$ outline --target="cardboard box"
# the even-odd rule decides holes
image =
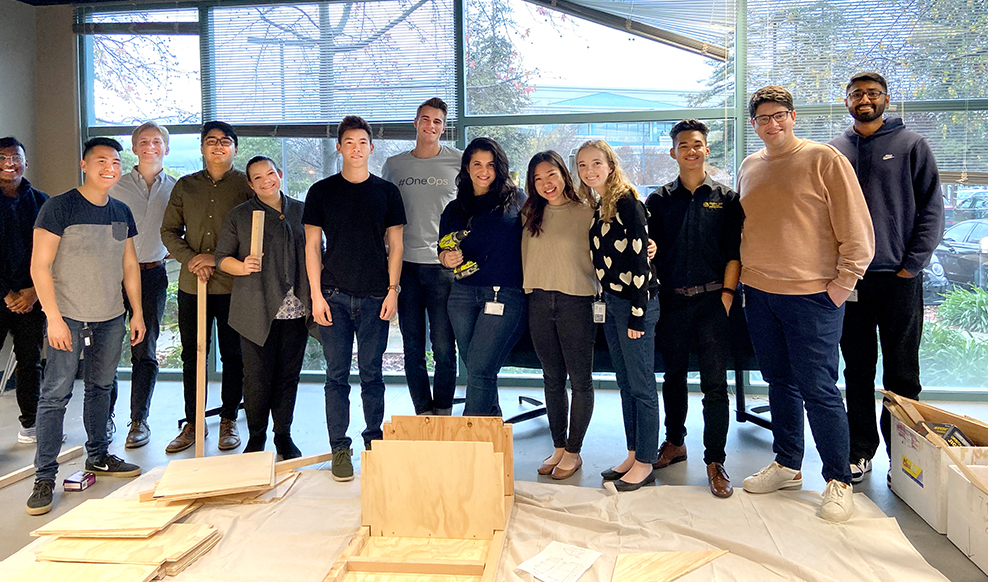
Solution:
[[[988,496],[968,481],[956,466],[952,465],[948,474],[947,538],[983,571],[988,575]],[[969,467],[983,481],[988,482],[988,467],[982,466]]]
[[[891,450],[892,490],[932,527],[937,532],[943,534],[948,532],[947,515],[948,495],[947,478],[952,462],[946,453],[894,416],[891,434]],[[967,465],[988,465],[988,447],[951,447],[952,451]],[[921,411],[925,419],[935,422],[951,422],[935,418],[937,409],[925,405]]]

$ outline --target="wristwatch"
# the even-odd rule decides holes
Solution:
[[[389,285],[388,290],[395,290],[396,294],[400,294],[401,290],[401,286],[399,285]]]

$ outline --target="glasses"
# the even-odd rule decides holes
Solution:
[[[213,147],[218,145],[223,147],[228,148],[234,145],[234,142],[231,138],[226,137],[222,138],[208,138],[203,141],[204,145],[209,147]]]
[[[886,92],[874,89],[865,91],[857,90],[848,93],[847,96],[853,102],[860,101],[865,96],[866,96],[873,101],[886,94]]]
[[[781,123],[788,118],[793,111],[791,110],[781,111],[771,115],[763,115],[752,117],[758,125],[763,126],[769,124],[770,120],[774,120],[779,123]]]
[[[20,164],[24,162],[24,157],[20,155],[11,155],[13,156],[0,155],[0,165],[4,164],[8,161],[14,164]]]

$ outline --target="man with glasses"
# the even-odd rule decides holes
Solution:
[[[768,382],[775,459],[769,466],[744,480],[743,487],[749,493],[767,493],[782,489],[796,489],[802,486],[801,467],[804,448],[804,406],[821,460],[826,485],[820,515],[829,521],[845,521],[854,510],[848,463],[848,426],[842,398],[837,386],[838,349],[845,302],[874,255],[874,234],[864,198],[848,160],[832,147],[796,137],[793,131],[796,115],[791,94],[780,86],[767,86],[755,92],[749,102],[750,123],[766,147],[744,159],[738,173],[738,190],[745,217],[741,245],[741,256],[745,311],[755,352],[763,378]]]
[[[143,341],[131,349],[132,374],[131,383],[130,423],[125,448],[139,448],[149,443],[150,431],[147,421],[150,403],[158,372],[156,347],[165,306],[168,281],[164,260],[167,254],[160,232],[164,213],[176,179],[163,171],[163,160],[169,151],[169,135],[167,130],[152,120],[139,126],[132,134],[132,150],[139,161],[128,174],[124,175],[110,191],[110,196],[127,204],[134,216],[138,231],[134,240],[140,268],[142,295],[140,299],[147,331]],[[117,395],[116,380],[111,395],[111,417],[108,429],[113,427],[112,421]],[[131,311],[130,299],[125,296],[125,306]]]
[[[214,252],[223,221],[229,211],[252,197],[246,174],[233,168],[233,161],[239,140],[233,127],[221,121],[211,121],[204,124],[201,131],[201,149],[206,169],[183,177],[174,185],[161,227],[162,240],[172,257],[182,264],[179,280],[178,302],[179,330],[182,343],[183,376],[186,422],[179,435],[166,446],[166,453],[174,453],[187,449],[195,443],[194,420],[196,416],[197,279],[207,282],[207,326],[206,349],[208,354],[212,325],[216,322],[218,344],[223,371],[221,399],[219,450],[233,450],[241,445],[236,421],[243,394],[243,367],[239,334],[228,325],[233,276],[216,269]]]
[[[17,439],[21,444],[37,443],[36,418],[41,377],[41,353],[44,337],[45,318],[31,277],[30,266],[33,244],[33,226],[43,203],[48,199],[48,195],[33,188],[23,175],[28,164],[24,147],[15,137],[5,137],[0,140],[0,223],[0,293],[5,299],[0,308],[0,348],[9,332],[13,339],[13,350],[17,360],[15,375],[16,397],[20,412],[21,427]]]
[[[856,171],[875,228],[875,257],[846,307],[841,345],[844,356],[848,422],[850,433],[850,466],[852,482],[860,482],[871,469],[873,457],[880,443],[875,411],[875,379],[880,337],[883,359],[883,384],[885,389],[915,400],[921,391],[918,353],[922,334],[923,306],[922,274],[943,234],[943,207],[938,170],[931,148],[922,136],[906,129],[901,118],[882,118],[889,99],[886,80],[876,72],[861,72],[850,78],[844,103],[854,121],[852,126],[829,143],[847,157]],[[880,423],[887,450],[890,454],[890,416],[883,406]]]

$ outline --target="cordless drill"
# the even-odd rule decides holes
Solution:
[[[460,244],[470,232],[469,230],[461,230],[449,233],[441,239],[439,246],[441,250],[460,251]],[[464,261],[453,269],[454,279],[461,279],[471,275],[479,271],[479,267],[475,261]]]

